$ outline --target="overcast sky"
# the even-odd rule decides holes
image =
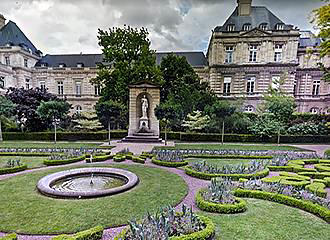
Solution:
[[[44,53],[54,54],[85,53],[101,53],[100,48],[97,43],[97,28],[106,29],[115,26],[121,26],[125,24],[136,27],[148,27],[153,48],[159,51],[196,50],[206,51],[212,28],[218,25],[222,25],[232,12],[237,4],[237,0],[0,0],[0,11],[7,19],[15,22],[35,45]],[[253,6],[266,6],[285,23],[294,25],[303,30],[313,28],[309,21],[312,9],[322,6],[321,0],[253,0]]]

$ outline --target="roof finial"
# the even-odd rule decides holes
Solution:
[[[239,16],[249,16],[251,14],[251,10],[252,0],[237,0],[238,6],[238,12]]]

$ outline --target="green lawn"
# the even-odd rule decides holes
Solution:
[[[229,165],[231,164],[233,165],[243,163],[247,165],[248,165],[249,162],[253,160],[251,159],[230,159],[212,158],[205,158],[207,159],[199,158],[188,158],[184,160],[186,160],[190,163],[204,161],[213,165],[217,165],[217,166],[221,167],[225,165]],[[267,159],[266,160],[267,162]]]
[[[67,169],[70,169],[74,167],[65,167],[49,170],[45,170],[13,177],[12,178],[0,181],[0,231],[24,233],[42,234],[53,233],[69,233],[76,232],[90,228],[99,225],[106,227],[116,226],[128,223],[129,220],[141,218],[148,211],[153,211],[164,206],[178,204],[187,193],[187,187],[182,178],[177,175],[161,169],[147,167],[142,165],[125,165],[121,164],[116,166],[106,165],[96,165],[98,166],[124,168],[137,174],[140,179],[138,186],[127,192],[112,196],[85,200],[67,200],[55,199],[40,195],[36,189],[36,185],[39,179],[48,174]],[[85,165],[83,167],[91,167]]]
[[[270,145],[258,144],[254,145],[242,144],[223,144],[225,145],[219,144],[185,144],[177,143],[174,148],[177,149],[198,149],[219,150],[225,149],[246,150],[282,150],[303,151],[310,151],[305,149],[289,146],[284,146]]]
[[[93,143],[87,142],[57,142],[57,144],[54,144],[54,142],[45,141],[41,142],[27,141],[5,141],[1,143],[0,144],[0,148],[37,148],[35,149],[44,148],[95,148],[99,147],[101,143],[97,142]]]
[[[0,156],[0,168],[5,167],[8,160],[20,160],[20,163],[23,164],[27,164],[28,168],[35,168],[43,166],[43,161],[48,158],[47,156],[41,157],[35,157],[17,156]]]
[[[247,199],[248,201],[248,208],[247,212],[240,214],[232,214],[228,215],[222,214],[213,214],[202,212],[202,214],[210,217],[216,225],[216,239],[227,240],[311,240],[328,240],[330,235],[330,226],[324,221],[313,215],[295,208],[290,207],[276,203],[262,200]]]

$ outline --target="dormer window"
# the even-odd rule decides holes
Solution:
[[[259,29],[264,30],[262,31],[266,31],[268,28],[268,24],[267,23],[263,23],[259,25]]]
[[[65,64],[64,63],[60,63],[59,66],[59,68],[64,68],[65,66]]]
[[[248,24],[244,24],[242,28],[243,31],[247,31],[251,30],[251,24],[247,23]]]
[[[84,64],[82,63],[77,63],[77,68],[83,68],[84,66]]]
[[[47,67],[47,63],[42,63],[41,62],[40,67]]]
[[[279,23],[275,25],[275,30],[284,30],[284,24],[280,23]]]
[[[227,31],[231,32],[234,31],[235,31],[235,25],[234,24],[231,24],[227,25]]]

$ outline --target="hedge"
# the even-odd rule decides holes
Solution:
[[[93,156],[92,163],[95,162],[101,162],[109,160],[113,158],[113,156],[111,155],[102,155],[100,156]],[[89,163],[91,162],[90,158],[86,158],[86,162]]]
[[[274,177],[260,179],[264,182],[267,183],[280,183],[284,185],[289,185],[297,187],[304,187],[311,183],[307,180],[303,180],[298,178],[293,177],[279,176],[272,176]]]
[[[327,197],[327,193],[325,189],[326,185],[322,183],[316,182],[314,182],[310,184],[305,187],[305,189],[315,194],[320,197],[326,198]]]
[[[60,235],[53,238],[51,239],[54,240],[101,240],[103,235],[103,227],[99,226],[80,232],[79,232],[71,236],[67,235]]]
[[[175,168],[184,166],[188,165],[188,162],[187,161],[179,162],[171,162],[161,161],[154,158],[152,159],[152,163],[156,164],[156,165],[168,167]]]
[[[202,195],[202,194],[207,190],[203,189],[197,193],[196,198],[196,205],[202,210],[208,212],[216,213],[231,214],[245,212],[247,209],[247,204],[245,200],[238,198],[234,199],[237,201],[233,204],[221,204],[217,203],[209,202],[204,199]]]
[[[327,149],[324,154],[325,158],[330,159],[330,149]]]
[[[319,160],[319,163],[323,164],[322,163],[326,164],[330,164],[330,160],[326,160],[322,159],[324,160]]]
[[[62,160],[44,160],[44,162],[43,163],[48,166],[62,165],[78,162],[84,160],[85,160],[86,156],[84,155],[83,155],[82,156],[74,158]]]
[[[138,163],[145,164],[145,159],[137,156],[133,156],[132,159],[133,162]]]
[[[254,178],[261,178],[266,177],[269,173],[269,169],[267,168],[259,172],[252,174],[212,174],[208,173],[200,172],[193,170],[190,166],[186,166],[185,169],[185,173],[190,176],[201,179],[207,180],[211,180],[212,178],[219,177],[226,177],[231,179],[235,181],[236,180],[237,181],[241,178],[251,179]]]
[[[310,177],[306,176],[304,176],[296,174],[289,172],[280,172],[279,174],[280,176],[291,177],[296,178],[298,180],[306,180],[310,181],[311,179]]]
[[[179,236],[175,236],[169,237],[169,240],[212,240],[215,233],[215,226],[211,219],[207,217],[203,216],[198,216],[198,217],[206,226],[203,230],[193,233],[187,235]],[[121,233],[114,238],[114,240],[123,240],[125,239],[125,235],[127,231],[127,229],[124,229]]]
[[[57,140],[62,141],[94,140],[103,141],[108,138],[108,133],[105,131],[101,131],[97,132],[57,132]],[[221,142],[221,134],[217,133],[210,134],[200,133],[191,133],[169,132],[168,135],[168,139],[173,140],[190,141],[188,142],[201,141],[212,141]],[[54,139],[54,132],[28,132],[24,133],[20,132],[4,132],[3,135],[4,140],[33,140],[50,141]],[[252,142],[273,143],[277,143],[277,136],[267,137],[261,137],[256,135],[246,134],[224,134],[224,142]],[[330,143],[330,135],[312,136],[295,136],[280,136],[281,143]],[[111,137],[114,139],[121,139],[127,136],[128,132],[127,130],[111,130]],[[164,138],[164,133],[162,132],[160,137]]]
[[[234,195],[238,197],[249,198],[254,198],[266,200],[276,202],[301,209],[302,210],[309,212],[316,215],[323,219],[327,222],[330,223],[330,210],[325,207],[321,206],[310,201],[302,200],[281,194],[276,193],[266,192],[255,190],[251,190],[237,189],[234,191]]]
[[[186,155],[183,156],[186,158],[205,158],[210,159],[214,158],[229,159],[271,159],[274,157],[270,156],[257,156],[239,155],[206,155],[208,154],[203,155],[203,154],[200,155],[190,154]]]
[[[25,163],[24,165],[16,166],[17,167],[5,168],[0,168],[0,175],[9,174],[18,172],[23,171],[27,169],[27,165]]]
[[[1,240],[17,240],[18,239],[16,234],[14,233],[12,234],[10,234],[3,237],[0,237]]]
[[[316,164],[315,167],[319,172],[330,172],[330,164],[320,163],[322,164]]]
[[[325,181],[325,185],[328,187],[330,187],[330,177],[327,177],[323,179]]]
[[[116,162],[122,162],[126,160],[126,155],[116,155],[114,156],[113,157],[113,161]]]
[[[33,152],[35,153],[31,152],[0,152],[0,156],[17,156],[34,157],[41,157],[45,156],[46,157],[51,155],[51,153],[43,153]]]
[[[330,177],[330,172],[298,172],[298,175],[308,176],[314,179],[323,179],[329,177]]]
[[[293,171],[293,167],[291,166],[269,166],[267,167],[271,170],[269,171],[284,171],[291,172]]]

